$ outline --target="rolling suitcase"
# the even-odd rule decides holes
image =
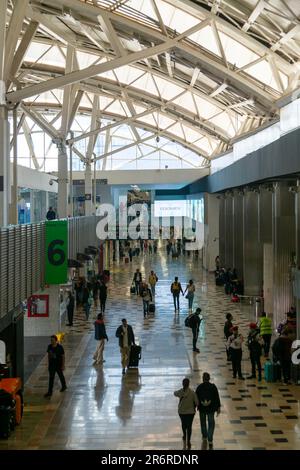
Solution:
[[[264,373],[265,381],[268,382],[275,382],[281,378],[281,368],[280,364],[276,364],[271,362],[266,362],[264,366]]]
[[[149,313],[154,314],[155,312],[155,304],[153,303],[149,303]]]
[[[136,292],[136,289],[134,284],[132,284],[130,289],[130,293],[133,294],[137,293]]]
[[[125,261],[124,259],[125,263],[129,263],[129,258],[127,257],[125,257]]]
[[[128,367],[138,367],[139,361],[141,358],[141,350],[142,350],[141,346],[136,345],[132,345],[130,350],[130,354]]]

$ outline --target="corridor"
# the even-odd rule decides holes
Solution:
[[[84,321],[84,312],[78,310],[73,327],[69,329],[63,344],[66,356],[66,376],[68,388],[64,394],[59,393],[59,384],[56,379],[53,396],[50,401],[42,397],[47,390],[48,376],[46,355],[27,381],[25,389],[25,404],[23,421],[7,441],[0,439],[0,449],[98,449],[131,449],[176,450],[182,448],[180,420],[177,413],[178,399],[173,396],[173,392],[181,387],[182,378],[188,376],[194,389],[201,381],[202,373],[207,371],[219,389],[222,406],[221,414],[216,420],[214,449],[300,449],[300,432],[299,419],[300,387],[247,380],[243,381],[232,379],[231,364],[227,364],[223,336],[225,313],[231,312],[245,338],[248,332],[249,315],[246,311],[241,312],[239,304],[232,304],[221,287],[215,287],[214,276],[203,272],[201,260],[194,257],[181,256],[178,260],[166,259],[165,251],[160,251],[155,255],[134,257],[132,265],[116,263],[112,268],[105,321],[109,340],[105,346],[103,368],[93,366],[93,353],[96,347],[93,324],[97,310],[92,310],[89,322]],[[184,320],[187,314],[187,300],[181,295],[181,315],[174,315],[173,301],[170,292],[170,284],[177,274],[184,288],[188,279],[193,279],[196,287],[194,307],[200,306],[204,317],[198,342],[200,354],[192,353],[192,331],[184,326]],[[118,343],[115,332],[124,316],[133,328],[142,348],[142,357],[138,371],[130,370],[123,378]],[[159,279],[156,289],[156,314],[144,320],[141,299],[130,293],[131,279],[138,266],[147,280],[151,269],[155,270]],[[201,436],[198,414],[193,424],[192,449],[201,449]],[[244,344],[243,363],[243,373],[246,378],[251,372],[251,364]]]

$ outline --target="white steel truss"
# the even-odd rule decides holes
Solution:
[[[18,109],[54,140],[58,138],[68,139],[68,133],[74,129],[77,114],[91,116],[91,124],[72,139],[74,151],[83,160],[91,160],[97,141],[105,135],[112,140],[113,130],[128,129],[129,142],[116,149],[106,142],[105,149],[97,158],[106,162],[109,156],[136,146],[141,160],[151,154],[151,138],[160,136],[178,143],[201,157],[194,165],[200,166],[221,152],[229,150],[235,138],[278,119],[279,106],[288,102],[300,86],[298,62],[300,58],[300,3],[281,0],[132,0],[124,1],[114,0],[17,0],[7,3],[7,36],[2,40],[5,51],[1,73],[7,89],[6,98],[8,105],[22,104]],[[31,154],[35,155],[29,128],[24,117],[22,125]],[[75,146],[81,142],[88,142],[85,152]],[[44,117],[55,112],[54,123]],[[149,143],[149,152],[142,150]]]

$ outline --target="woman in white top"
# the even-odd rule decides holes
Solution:
[[[189,311],[192,311],[193,301],[194,300],[195,286],[193,282],[193,280],[189,280],[189,282],[185,290],[184,294],[187,292],[186,298],[188,299],[188,305]]]
[[[178,407],[178,411],[181,421],[183,433],[183,449],[191,449],[191,443],[192,425],[196,409],[198,405],[198,400],[197,396],[195,392],[188,387],[190,382],[188,378],[184,378],[182,384],[183,388],[179,390],[174,392],[175,396],[180,398]]]

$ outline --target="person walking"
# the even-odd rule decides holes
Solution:
[[[258,370],[258,381],[262,381],[262,376],[261,371],[262,369],[260,359],[262,353],[263,339],[260,335],[259,329],[254,322],[249,325],[250,330],[248,335],[247,342],[248,348],[250,353],[250,357],[252,368],[252,375],[248,379],[256,379],[256,365]]]
[[[260,334],[263,339],[264,343],[264,357],[268,358],[269,356],[270,347],[272,334],[272,319],[266,316],[266,312],[262,312],[260,317],[259,324]]]
[[[88,320],[92,303],[93,303],[93,294],[91,289],[87,286],[85,286],[83,290],[83,298],[82,303],[83,301],[83,307],[85,312],[86,318],[86,320]]]
[[[200,351],[197,347],[197,341],[198,339],[200,326],[202,318],[200,318],[201,309],[199,306],[194,313],[195,314],[190,315],[189,320],[189,324],[192,330],[193,336],[193,351],[197,353],[200,353]]]
[[[293,341],[294,339],[293,330],[285,329],[281,335],[274,342],[272,347],[273,357],[276,357],[277,360],[279,360],[281,366],[284,384],[290,384],[291,374],[291,360],[292,354],[291,350]]]
[[[108,336],[107,338],[106,330],[102,314],[100,312],[97,316],[97,319],[94,324],[95,328],[95,339],[99,342],[96,350],[93,356],[94,360],[94,365],[100,365],[104,363],[103,356],[105,341],[106,339],[108,342]]]
[[[100,281],[99,286],[99,291],[100,309],[101,313],[104,314],[105,312],[105,308],[107,297],[107,287],[104,281]]]
[[[187,291],[186,299],[187,297],[188,301],[188,306],[189,312],[192,312],[193,300],[194,300],[195,286],[193,282],[193,280],[189,280],[189,282],[184,292],[184,296]]]
[[[133,331],[132,326],[128,324],[126,319],[122,319],[122,323],[116,331],[116,335],[119,339],[119,345],[121,354],[122,372],[123,376],[125,373],[125,369],[128,365],[131,346],[135,344],[135,340]]]
[[[140,290],[140,294],[143,300],[143,308],[144,318],[148,315],[149,311],[149,306],[150,300],[152,303],[152,295],[151,291],[148,286],[148,284],[144,282],[144,283],[141,284]]]
[[[56,214],[52,207],[49,207],[49,210],[47,211],[46,218],[48,220],[55,220],[56,218]]]
[[[133,251],[131,247],[131,245],[128,250],[128,254],[130,262],[132,262],[133,255]]]
[[[61,383],[61,387],[60,392],[64,392],[67,388],[65,378],[63,372],[65,368],[65,357],[64,350],[63,346],[58,343],[57,336],[53,335],[51,337],[51,344],[49,344],[47,349],[48,357],[48,365],[49,377],[48,392],[43,397],[47,398],[52,396],[55,374],[57,373],[59,377]]]
[[[192,425],[196,409],[198,405],[198,399],[196,394],[189,386],[190,382],[188,378],[184,378],[182,382],[183,388],[180,389],[174,392],[174,396],[178,397],[180,399],[178,407],[178,413],[180,417],[181,421],[182,428],[183,434],[182,441],[183,439],[183,449],[191,449],[191,445]]]
[[[67,310],[68,322],[67,326],[73,326],[73,322],[74,308],[75,300],[73,295],[71,291],[68,292],[67,303]]]
[[[155,295],[155,287],[158,280],[158,278],[155,272],[152,270],[149,276],[148,280],[150,285],[151,291],[153,298]]]
[[[140,295],[140,288],[142,281],[142,275],[139,269],[136,269],[136,273],[135,271],[133,281],[134,282],[136,290],[136,295]]]
[[[178,281],[178,277],[175,277],[174,281],[171,285],[171,287],[170,289],[173,296],[173,297],[175,312],[175,314],[177,310],[179,312],[180,307],[179,300],[180,291],[183,295],[183,291],[181,285],[182,284]]]
[[[213,449],[213,437],[215,426],[215,413],[220,414],[221,403],[218,390],[216,386],[210,382],[210,375],[206,371],[203,375],[203,383],[198,386],[196,390],[196,394],[199,402],[198,409],[199,411],[201,428],[203,444],[205,445],[208,441],[209,449]]]
[[[232,333],[233,323],[232,324],[233,318],[231,314],[232,313],[227,313],[226,316],[226,320],[224,326],[224,336],[226,340],[226,347],[227,361],[230,362],[231,360],[229,347],[227,347],[228,338],[230,337]]]
[[[232,362],[233,378],[236,378],[237,373],[240,380],[245,380],[243,376],[241,371],[242,349],[243,337],[238,331],[238,326],[234,326],[232,329],[232,333],[229,337],[227,343],[227,347],[229,348],[229,352],[231,359]]]

